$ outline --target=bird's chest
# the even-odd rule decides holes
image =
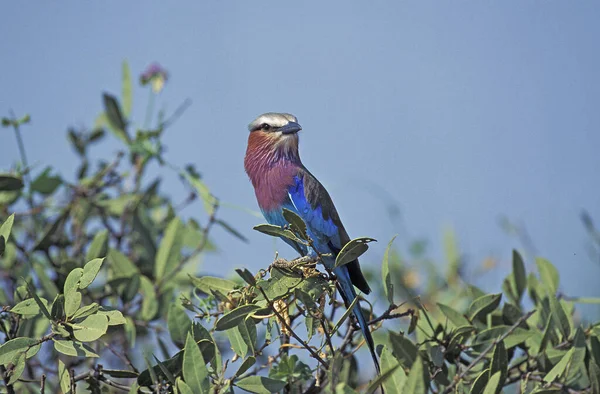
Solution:
[[[288,190],[295,183],[294,178],[298,170],[290,166],[274,166],[274,167],[266,169],[253,181],[255,188],[255,192],[259,207],[264,211],[280,210],[282,206],[286,204],[289,200]]]

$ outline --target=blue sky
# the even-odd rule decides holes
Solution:
[[[497,290],[509,268],[510,250],[520,244],[500,230],[498,219],[502,214],[526,226],[539,252],[557,265],[563,274],[562,288],[569,294],[596,296],[600,264],[591,262],[586,253],[587,238],[578,216],[584,207],[600,222],[599,154],[600,131],[600,60],[598,48],[600,6],[594,1],[562,2],[318,2],[169,2],[106,2],[39,3],[29,8],[17,2],[1,3],[0,52],[3,56],[0,77],[0,115],[29,112],[33,119],[24,136],[30,161],[72,174],[75,157],[66,141],[66,127],[90,125],[101,110],[101,91],[120,92],[121,61],[127,58],[136,76],[153,60],[162,63],[172,75],[158,102],[172,111],[187,97],[194,103],[166,136],[167,158],[175,164],[195,163],[216,195],[229,203],[256,210],[253,191],[242,168],[249,121],[268,110],[294,113],[302,123],[301,154],[306,165],[329,189],[351,236],[370,236],[381,240],[362,261],[364,265],[378,264],[386,243],[394,234],[401,232],[400,244],[406,244],[408,237],[388,215],[379,194],[389,194],[399,204],[409,236],[430,238],[435,255],[441,256],[441,234],[444,226],[453,226],[473,268],[490,255],[500,260],[499,267],[478,282],[489,290]],[[264,267],[272,260],[273,242],[250,228],[263,220],[226,208],[221,214],[251,240],[249,244],[238,243],[221,230],[214,235],[223,252],[209,259],[206,271],[223,275],[236,266]],[[0,168],[7,168],[18,159],[13,135],[5,132],[0,148]],[[134,94],[134,118],[142,124],[147,93],[139,87]],[[185,194],[173,175],[164,184],[179,201]],[[111,139],[96,154],[109,159],[120,145]]]

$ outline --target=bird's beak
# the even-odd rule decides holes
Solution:
[[[283,134],[292,134],[296,133],[302,129],[302,127],[296,122],[290,122],[283,126],[278,129],[278,131],[279,131]]]

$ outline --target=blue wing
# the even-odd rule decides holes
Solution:
[[[336,256],[342,248],[350,239],[341,221],[331,198],[327,191],[319,181],[307,169],[301,168],[294,179],[294,184],[288,188],[288,193],[295,212],[299,214],[307,225],[309,236],[313,239],[318,252],[322,254],[332,253],[334,257],[323,262],[328,266],[332,268]],[[355,260],[347,265],[351,281],[358,288],[366,294],[370,294],[370,288],[360,269],[359,261]]]
[[[300,215],[307,225],[308,234],[314,242],[315,247],[320,254],[332,253],[334,257],[324,257],[323,262],[329,269],[333,268],[337,254],[350,239],[343,226],[333,203],[326,190],[312,174],[303,168],[294,179],[294,184],[288,188],[289,197],[294,207],[294,211]],[[350,305],[356,297],[354,286],[369,294],[370,289],[360,269],[359,262],[357,260],[333,270],[337,278],[338,288],[346,305]],[[380,371],[372,337],[366,319],[361,310],[360,304],[356,303],[353,310],[365,338],[378,372]]]

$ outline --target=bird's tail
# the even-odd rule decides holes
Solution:
[[[350,306],[356,297],[356,294],[346,266],[342,266],[335,269],[334,273],[337,277],[340,292],[347,308]],[[353,313],[356,317],[359,325],[367,344],[376,368],[378,374],[380,374],[380,367],[375,350],[374,342],[366,320],[361,310],[359,302],[354,304]]]

